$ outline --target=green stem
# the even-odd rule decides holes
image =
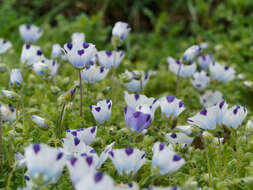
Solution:
[[[13,167],[11,171],[7,181],[6,190],[10,190],[10,184],[12,177],[17,165],[17,162],[16,162]]]
[[[64,103],[62,108],[61,113],[58,124],[57,138],[60,138],[61,136],[62,122],[65,108],[66,104],[67,103]]]
[[[80,86],[80,117],[82,117],[82,108],[83,100],[82,87],[82,83],[81,74],[81,70],[79,70],[79,74]]]
[[[1,112],[0,114],[0,163],[2,159],[2,125]]]
[[[208,145],[206,144],[202,135],[202,132],[200,136],[203,142],[204,149],[207,162],[208,168],[209,183],[209,185],[210,187],[212,183],[211,168],[210,161],[208,155]]]

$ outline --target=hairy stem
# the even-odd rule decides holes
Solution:
[[[61,114],[59,119],[58,126],[57,137],[60,139],[61,136],[62,124],[63,117],[66,104],[65,102],[62,107]]]
[[[83,99],[83,95],[82,92],[83,94],[82,89],[82,83],[81,74],[81,70],[79,70],[79,74],[80,86],[80,117],[82,117],[82,109]]]

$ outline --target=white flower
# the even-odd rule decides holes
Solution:
[[[159,142],[156,142],[153,147],[152,149],[153,151],[152,166],[153,168],[157,168],[158,166],[159,172],[162,175],[170,173],[172,173],[178,170],[185,164],[185,160],[181,156],[177,154],[170,148]]]
[[[176,130],[177,129],[182,132],[188,135],[192,135],[193,126],[189,125],[183,125],[181,126],[176,126]]]
[[[194,45],[190,47],[184,52],[183,59],[183,61],[192,62],[196,59],[196,57],[202,52],[202,48],[201,50],[200,46],[196,45]]]
[[[173,59],[175,58],[169,57],[168,56],[167,61],[169,65],[169,70],[175,74],[180,76],[181,77],[188,77],[193,75],[196,70],[196,64],[194,63],[186,65],[183,64],[178,60]]]
[[[130,26],[127,23],[119,21],[120,22],[117,22],[114,26],[112,30],[112,34],[114,37],[118,37],[121,41],[125,40],[131,30]]]
[[[214,59],[212,55],[206,54],[208,55],[203,55],[198,57],[198,64],[199,64],[201,68],[206,70],[209,69],[209,65],[211,65],[214,61]]]
[[[8,49],[12,47],[12,44],[8,41],[1,38],[0,39],[0,54],[1,54],[5,53]]]
[[[75,189],[78,190],[114,190],[114,184],[113,179],[109,176],[101,172],[93,172],[87,176],[83,177],[80,181],[80,182],[75,185]]]
[[[171,117],[174,118],[178,116],[185,110],[184,103],[182,100],[178,99],[173,96],[166,96],[168,97],[164,97],[160,98],[160,105],[162,113],[163,115],[164,113],[167,118]]]
[[[60,44],[56,43],[57,44],[53,44],[52,49],[51,57],[55,58],[59,57],[62,53],[61,51],[61,47]]]
[[[198,90],[201,91],[208,87],[209,83],[210,83],[210,79],[209,74],[208,74],[204,71],[200,71],[195,73],[194,73],[191,81],[192,85]]]
[[[37,73],[39,75],[44,76],[48,75],[53,76],[57,73],[59,66],[59,64],[54,60],[50,60],[47,59],[43,60],[39,62],[34,63],[33,66],[33,71]]]
[[[153,112],[154,111],[159,107],[159,100],[154,98],[149,98],[144,95],[140,94],[130,94],[126,91],[124,91],[124,97],[126,104],[130,107],[135,110],[138,110],[143,111],[141,107],[141,109],[137,106],[144,105],[152,108]]]
[[[34,25],[20,25],[19,28],[19,32],[24,42],[25,41],[27,43],[33,42],[32,43],[37,41],[41,36],[43,33],[43,31],[41,29]]]
[[[12,122],[16,120],[16,111],[12,106],[11,104],[7,105],[0,102],[0,116],[2,121],[8,121]]]
[[[200,48],[203,49],[207,49],[209,46],[208,42],[203,42],[200,44]]]
[[[217,124],[221,125],[222,122],[225,114],[227,110],[227,104],[224,102],[226,101],[223,101],[221,102],[215,106],[210,107],[202,110],[194,116],[187,119],[188,123],[193,124],[191,125],[196,125],[201,128],[205,130],[207,129],[214,130],[216,129]]]
[[[139,170],[145,162],[145,156],[146,156],[145,152],[138,149],[128,148],[124,148],[126,149],[113,149],[113,150],[109,152],[109,156],[111,159],[119,174],[122,175],[123,175],[123,171],[125,172],[128,177],[132,171],[133,176]]]
[[[249,131],[253,131],[253,124],[252,120],[248,120],[247,124],[246,125],[246,130]]]
[[[245,78],[246,78],[244,74],[240,73],[242,74],[238,74],[237,77],[237,78],[241,80],[245,80]]]
[[[252,87],[253,86],[253,82],[251,81],[245,81],[244,80],[243,85],[247,87]]]
[[[37,180],[42,173],[42,178],[43,182],[54,183],[57,181],[60,175],[65,164],[65,159],[63,159],[64,156],[62,152],[59,151],[55,148],[50,147],[44,144],[32,144],[25,148],[25,157],[29,176],[30,175],[33,179]]]
[[[244,107],[237,105],[233,106],[232,108],[228,109],[224,116],[223,120],[223,124],[227,127],[231,127],[235,129],[237,129],[242,123],[246,117],[247,115],[247,109]]]
[[[88,65],[95,55],[97,50],[96,49],[94,44],[84,42],[83,44],[79,43],[66,43],[64,46],[64,52],[66,56],[66,57],[71,64],[78,69],[82,69],[86,66]]]
[[[139,190],[139,187],[137,183],[133,182],[130,182],[126,184],[120,184],[115,186],[115,190]]]
[[[48,128],[47,124],[46,123],[46,119],[36,115],[32,115],[31,118],[33,122],[37,125],[41,127]]]
[[[8,98],[13,99],[18,95],[15,93],[16,92],[6,90],[2,90],[2,92],[4,95],[5,96]]]
[[[83,44],[85,41],[85,34],[83,33],[73,33],[72,36],[72,43],[75,44],[75,43],[78,44]]]
[[[104,68],[111,69],[113,66],[116,69],[119,65],[124,57],[125,56],[124,51],[99,51],[98,53],[97,51],[96,57],[100,65],[106,67]]]
[[[226,83],[234,79],[235,77],[235,70],[232,68],[228,66],[224,66],[220,64],[217,62],[213,62],[213,63],[209,65],[209,70],[210,68],[211,75],[215,80]]]
[[[45,58],[40,47],[38,46],[28,44],[24,44],[22,50],[21,57],[21,61],[24,65],[25,61],[28,65],[31,65],[35,63],[45,59]]]
[[[201,94],[199,98],[200,100],[200,104],[204,107],[210,107],[215,105],[225,99],[224,98],[224,97],[222,93],[218,91],[213,91],[210,90],[206,91],[202,96]]]
[[[194,138],[190,137],[183,133],[176,133],[173,132],[166,134],[166,141],[167,139],[168,143],[173,144],[182,144],[191,145]]]
[[[15,162],[17,162],[18,163],[17,168],[20,168],[26,166],[26,160],[24,156],[19,152],[15,152],[14,156],[15,158]]]
[[[90,108],[95,119],[95,120],[101,124],[105,123],[104,122],[109,120],[111,116],[112,101],[107,99],[107,100],[100,101],[96,104],[98,105],[90,105]]]
[[[16,87],[14,86],[20,87],[22,84],[23,80],[22,75],[19,69],[12,69],[11,72],[10,79],[10,83],[12,87]]]
[[[181,190],[181,188],[174,186],[170,187],[157,187],[147,188],[143,190]]]
[[[88,66],[81,71],[81,76],[83,81],[92,83],[97,82],[103,80],[106,76],[108,74],[109,70],[104,68],[105,67],[99,66],[98,66],[92,62],[90,62]]]
[[[137,70],[130,72],[127,70],[126,69],[125,74],[129,77],[127,78],[131,81],[126,83],[125,82],[125,86],[129,91],[134,92],[140,91],[144,88],[147,83],[149,79],[149,74],[147,73],[143,74],[145,73],[142,71],[135,71]]]

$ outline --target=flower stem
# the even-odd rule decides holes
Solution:
[[[81,70],[79,70],[79,74],[80,86],[80,117],[82,117],[82,108],[83,100],[82,87],[82,83],[81,74]]]
[[[179,89],[180,80],[180,76],[179,73],[180,75],[181,65],[183,64],[180,64],[177,74],[176,83],[175,96],[177,97]]]
[[[201,132],[200,136],[203,143],[205,154],[207,162],[208,170],[209,182],[209,186],[211,186],[212,180],[211,172],[211,168],[210,161],[208,155],[208,146],[205,142],[204,138],[203,137]]]
[[[0,114],[0,161],[1,163],[2,155],[2,125],[1,112]]]
[[[65,102],[62,107],[61,114],[59,119],[58,126],[57,137],[60,138],[61,137],[61,133],[62,123],[64,112],[66,104]]]

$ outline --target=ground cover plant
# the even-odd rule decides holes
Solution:
[[[1,12],[6,14],[6,19],[11,23],[1,25],[0,38],[0,91],[0,189],[85,189],[89,190],[165,189],[251,189],[253,185],[252,162],[252,142],[253,124],[251,120],[252,111],[252,81],[251,41],[250,35],[252,23],[243,16],[252,17],[247,8],[253,6],[249,1],[233,3],[226,2],[217,4],[214,9],[211,3],[189,1],[186,6],[192,19],[188,29],[187,20],[177,23],[172,23],[163,9],[159,15],[149,10],[149,4],[135,4],[132,14],[140,7],[152,23],[150,26],[144,18],[143,26],[153,29],[136,33],[134,24],[120,21],[111,22],[108,18],[106,12],[112,5],[108,2],[104,4],[101,12],[89,16],[83,13],[68,20],[60,13],[53,20],[52,17],[58,11],[54,9],[41,20],[38,16],[32,23],[30,17],[37,12],[33,11],[19,19],[20,10],[16,8],[10,9],[15,1],[4,1]],[[208,10],[213,13],[207,24],[203,24],[208,17],[203,10]],[[71,0],[58,8],[71,5]],[[175,5],[185,9],[185,5],[179,3]],[[34,7],[41,5],[34,3]]]

